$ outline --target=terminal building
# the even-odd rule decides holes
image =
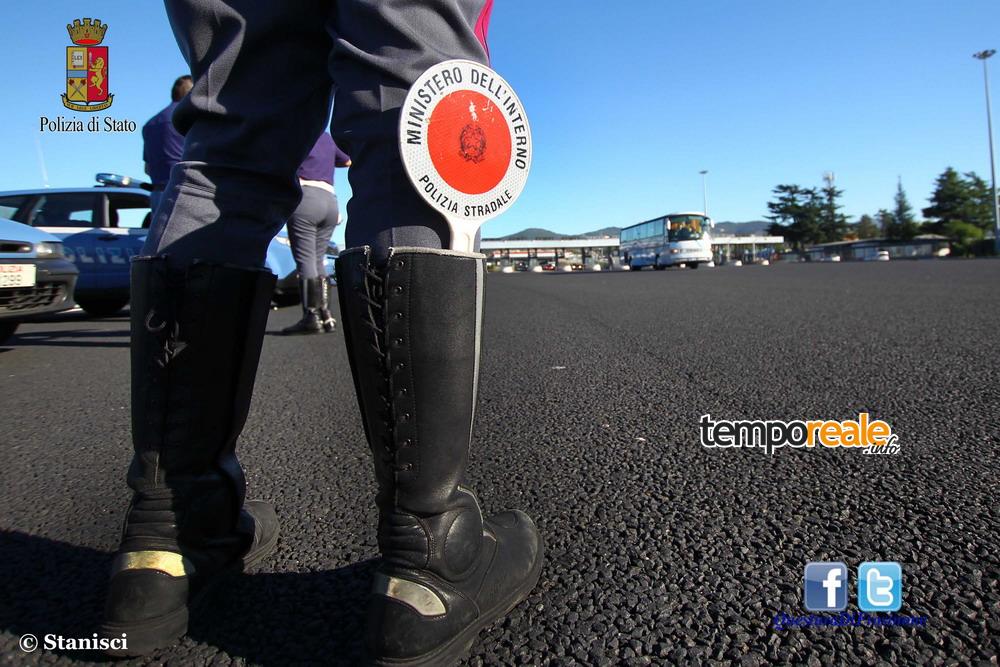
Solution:
[[[528,240],[482,239],[481,250],[487,257],[487,267],[496,270],[509,266],[518,269],[530,270],[537,266],[550,264],[556,267],[570,266],[579,269],[593,269],[596,265],[603,269],[620,268],[622,261],[619,251],[619,237],[614,237],[578,239],[534,239]],[[749,236],[719,236],[711,238],[714,259],[717,264],[738,260],[748,263],[767,258],[785,242],[782,236],[753,235]]]
[[[848,261],[852,260],[867,261],[877,259],[880,252],[885,251],[890,259],[915,259],[947,256],[951,251],[948,237],[934,234],[923,234],[908,240],[894,240],[879,238],[828,243],[816,245],[806,249],[806,254],[811,261]]]

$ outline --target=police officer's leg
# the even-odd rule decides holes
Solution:
[[[454,664],[483,629],[528,595],[538,579],[542,560],[542,542],[531,519],[519,511],[483,518],[476,495],[466,486],[465,475],[476,403],[483,304],[484,256],[448,251],[449,233],[444,220],[419,197],[403,172],[396,137],[399,108],[409,85],[429,66],[452,57],[486,62],[486,50],[475,35],[490,2],[447,0],[402,4],[370,0],[341,4],[333,69],[338,88],[334,126],[337,141],[353,158],[347,242],[355,247],[341,254],[336,266],[343,329],[378,483],[380,561],[369,611],[368,643],[378,665]],[[348,59],[349,53],[377,53],[376,44],[393,44],[395,58]],[[364,75],[375,76],[379,85],[373,87]]]
[[[288,233],[299,276],[299,282],[303,315],[299,321],[281,330],[284,335],[318,334],[324,332],[320,312],[321,305],[320,276],[317,272],[315,256],[319,226],[325,219],[329,193],[322,189],[310,186],[302,186],[303,193],[301,201],[287,222]]]
[[[325,62],[331,43],[323,27],[330,7],[327,1],[255,2],[248,0],[167,0],[167,10],[179,44],[195,78],[194,89],[178,110],[176,122],[187,135],[185,160],[173,170],[144,252],[132,265],[132,417],[134,456],[126,481],[134,491],[113,570],[102,633],[113,637],[128,636],[126,654],[145,654],[186,632],[189,603],[222,575],[255,564],[277,544],[277,521],[271,505],[244,501],[245,480],[234,450],[249,408],[274,277],[261,267],[269,240],[295,205],[299,195],[294,173],[327,121],[331,84]]]
[[[335,229],[339,222],[339,203],[336,195],[324,192],[324,209],[322,217],[318,222],[316,229],[314,258],[316,275],[326,278],[325,258]]]
[[[158,190],[153,190],[150,194],[150,207],[152,212],[155,212],[159,204],[160,200],[162,196],[162,191]]]
[[[336,323],[329,308],[329,283],[325,263],[328,248],[335,228],[339,222],[339,203],[336,195],[332,194],[326,199],[327,207],[323,220],[317,228],[315,261],[317,274],[319,278],[320,316],[324,330],[329,333],[335,329]]]

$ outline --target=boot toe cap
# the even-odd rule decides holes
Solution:
[[[243,511],[253,522],[253,539],[251,544],[243,558],[243,568],[248,569],[256,565],[275,548],[279,534],[279,522],[273,505],[265,501],[253,500],[247,500],[244,505]]]
[[[497,539],[498,549],[497,559],[508,564],[506,569],[513,580],[522,581],[536,568],[543,555],[543,545],[541,536],[534,521],[524,512],[517,510],[511,510],[488,517],[484,523],[491,530]]]
[[[106,620],[113,623],[134,622],[159,618],[171,615],[187,606],[189,587],[188,577],[175,577],[157,570],[145,569],[120,572],[112,578],[109,587],[105,616]]]

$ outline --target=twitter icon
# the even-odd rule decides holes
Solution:
[[[899,563],[893,562],[863,562],[858,569],[858,604],[860,609],[865,612],[891,612],[900,610],[902,603],[902,569]]]

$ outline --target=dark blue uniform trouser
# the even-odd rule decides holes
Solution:
[[[184,160],[174,167],[144,249],[146,255],[166,254],[170,263],[179,268],[196,259],[246,266],[262,266],[268,243],[295,208],[301,196],[295,172],[329,120],[334,84],[337,93],[332,129],[336,141],[353,159],[349,176],[353,192],[346,235],[347,247],[371,245],[377,259],[387,257],[389,246],[449,247],[448,224],[415,192],[403,170],[397,143],[399,109],[409,87],[426,68],[453,57],[487,63],[487,52],[477,33],[491,0],[283,0],[275,3],[256,0],[165,0],[167,12],[178,43],[194,77],[194,88],[175,113],[174,123],[186,137]]]

